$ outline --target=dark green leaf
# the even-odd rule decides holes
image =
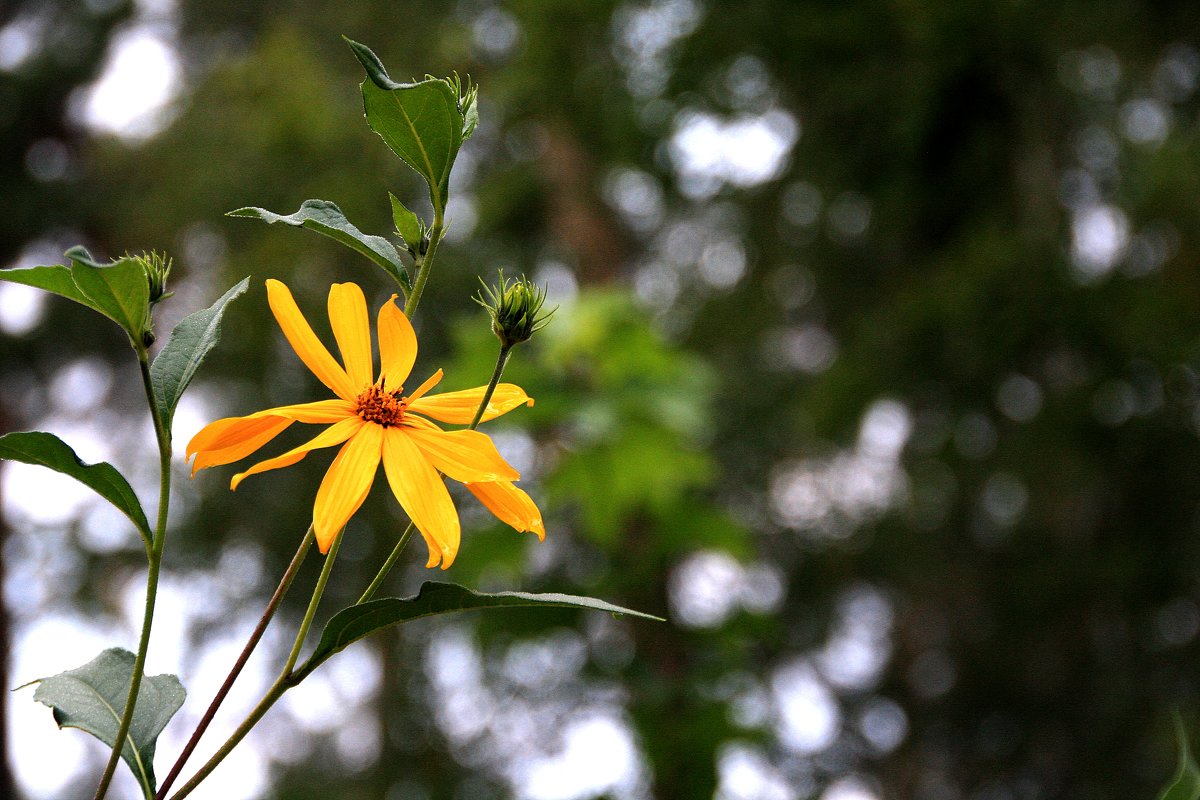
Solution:
[[[363,45],[347,40],[368,76],[361,87],[368,124],[402,160],[424,177],[429,186],[430,198],[436,211],[444,210],[448,194],[449,175],[462,142],[465,123],[457,92],[452,84],[446,80],[430,78],[419,82],[403,84],[392,81],[376,55]]]
[[[151,379],[159,415],[165,427],[169,431],[173,414],[180,399],[201,363],[220,339],[222,318],[228,303],[245,292],[249,281],[248,276],[231,288],[210,307],[189,315],[175,327],[165,345],[150,367]]]
[[[1159,800],[1200,800],[1200,769],[1197,765],[1191,753],[1186,730],[1182,722],[1177,717],[1176,721],[1179,752],[1179,764],[1173,781],[1160,795]]]
[[[291,215],[284,216],[256,207],[247,207],[228,212],[227,216],[260,219],[270,224],[278,222],[315,231],[342,243],[371,260],[408,289],[409,283],[407,272],[394,246],[384,238],[363,233],[347,219],[337,205],[328,201],[311,199],[303,202],[299,210]]]
[[[88,300],[88,305],[106,315],[124,328],[134,342],[140,342],[146,327],[149,303],[149,283],[143,266],[133,258],[123,258],[106,265],[93,261],[87,250],[77,246],[67,251],[66,256],[72,261],[71,274],[78,289]]]
[[[419,246],[423,236],[423,227],[417,215],[402,204],[393,194],[389,193],[394,224],[397,232],[414,252]]]
[[[101,312],[77,287],[71,273],[71,268],[64,265],[49,265],[24,268],[0,270],[0,280],[27,285],[57,294]]]
[[[0,436],[0,458],[47,467],[76,479],[85,484],[111,503],[131,520],[144,540],[150,542],[151,530],[146,517],[136,495],[124,477],[111,465],[105,462],[89,465],[81,461],[70,446],[51,433],[36,432],[15,432]]]
[[[34,699],[52,708],[55,720],[59,727],[74,727],[88,732],[111,747],[115,742],[128,693],[135,660],[134,653],[112,647],[82,667],[39,680]],[[137,701],[122,756],[145,791],[152,796],[156,787],[153,760],[157,737],[184,701],[187,693],[175,675],[144,676],[139,689]]]
[[[593,598],[554,593],[535,594],[522,592],[480,593],[455,584],[435,582],[425,582],[416,596],[409,598],[382,598],[344,609],[329,620],[324,629],[320,640],[308,664],[314,666],[354,642],[388,626],[438,614],[501,607],[532,607],[536,606],[567,607],[629,615],[656,621],[665,621],[658,617],[618,606]]]

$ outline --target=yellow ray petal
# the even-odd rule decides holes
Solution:
[[[545,530],[540,511],[527,493],[507,481],[466,484],[468,488],[484,506],[500,520],[521,532],[534,532],[540,540],[544,540]]]
[[[457,513],[441,477],[410,438],[411,431],[395,428],[385,429],[382,455],[385,473],[395,496],[423,536],[429,549],[428,567],[436,566],[440,561],[443,569],[448,568],[455,559],[460,539],[460,527]]]
[[[476,388],[424,397],[410,403],[409,410],[452,424],[470,424],[486,390],[486,386]],[[526,395],[523,389],[513,384],[499,383],[480,421],[489,421],[522,405],[533,406],[534,400]]]
[[[396,294],[392,296],[380,309],[377,323],[381,365],[381,377],[392,390],[400,389],[410,374],[417,355],[417,341],[414,329],[405,315],[395,304]]]
[[[444,376],[443,370],[440,368],[428,378],[413,391],[407,397],[409,403],[415,402],[421,398],[439,383],[440,383]]]
[[[364,423],[341,449],[328,470],[318,490],[314,506],[314,528],[319,549],[323,553],[327,552],[337,534],[363,503],[368,493],[380,462],[383,427]]]
[[[519,473],[500,455],[490,437],[477,431],[463,430],[449,432],[441,431],[436,432],[412,428],[400,428],[403,432],[411,438],[434,467],[451,478],[464,483],[506,480],[519,480]]]
[[[352,383],[360,390],[373,382],[373,369],[369,320],[365,297],[360,287],[353,283],[332,284],[328,297],[328,313],[332,329],[340,350],[347,375]]]
[[[203,468],[230,463],[250,455],[269,442],[292,424],[293,420],[281,417],[248,417],[223,418],[208,424],[191,439],[185,449],[186,459],[196,456],[192,466],[192,475]]]
[[[268,416],[282,417],[309,424],[320,424],[335,423],[349,417],[356,416],[354,403],[339,398],[271,408],[248,415],[246,419]]]
[[[365,423],[356,416],[343,419],[327,428],[308,442],[276,457],[259,462],[247,470],[234,476],[231,481],[230,490],[236,490],[241,482],[248,476],[292,465],[300,461],[312,450],[341,444],[356,433]]]
[[[298,356],[319,380],[344,400],[353,401],[361,387],[356,387],[345,372],[315,335],[297,306],[288,288],[283,283],[269,278],[266,282],[270,307],[285,336]]]

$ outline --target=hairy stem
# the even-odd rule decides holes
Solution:
[[[170,771],[158,789],[156,800],[164,800],[183,767],[194,751],[204,733],[257,645],[299,570],[315,537],[314,528],[310,525],[301,543],[242,652],[217,693]]]
[[[430,272],[444,229],[444,211],[440,208],[435,208],[434,222],[430,232],[430,241],[429,248],[421,260],[418,274],[408,298],[404,311],[406,316],[411,320],[417,308]]]
[[[171,474],[171,445],[170,434],[159,414],[150,377],[148,355],[144,347],[138,347],[139,366],[158,444],[160,467],[160,490],[158,512],[154,535],[148,555],[149,565],[142,627],[128,693],[112,751],[95,793],[94,800],[103,800],[113,778],[131,726],[143,675],[152,626],[168,516]],[[148,800],[154,800],[148,788],[144,791]]]

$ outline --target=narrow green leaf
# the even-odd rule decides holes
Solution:
[[[404,85],[391,80],[381,62],[369,48],[347,39],[350,46],[367,73],[367,79],[360,85],[368,124],[400,158],[425,179],[429,186],[430,198],[435,210],[444,211],[448,195],[449,174],[463,140],[465,122],[457,91],[449,81],[432,78]]]
[[[139,342],[146,327],[149,304],[149,284],[144,268],[133,258],[123,258],[106,265],[95,262],[85,248],[77,246],[67,251],[65,255],[72,261],[71,274],[78,289],[89,301],[88,305],[104,314],[124,328],[133,342]]]
[[[228,212],[227,216],[260,219],[270,224],[281,222],[294,227],[304,227],[336,240],[365,256],[402,284],[407,291],[410,286],[408,274],[394,246],[384,238],[363,233],[347,219],[339,207],[330,201],[311,199],[303,202],[299,210],[293,214],[284,216],[256,207],[247,207]]]
[[[666,621],[658,617],[618,606],[593,598],[555,593],[534,594],[521,592],[479,593],[455,584],[426,581],[421,587],[417,595],[409,598],[381,598],[342,610],[330,619],[308,664],[314,666],[354,642],[386,627],[433,615],[498,607],[532,607],[536,606],[567,607],[621,614],[657,621]]]
[[[1200,769],[1197,765],[1191,753],[1186,730],[1181,720],[1177,716],[1176,723],[1179,752],[1179,764],[1173,781],[1160,795],[1159,800],[1200,800]]]
[[[389,192],[389,196],[391,203],[394,224],[397,232],[411,250],[416,251],[423,237],[423,226],[416,214],[403,205],[399,199]]]
[[[115,742],[135,663],[135,654],[113,647],[82,667],[39,680],[33,699],[52,708],[55,721],[61,727],[74,727],[86,731],[112,748]],[[122,756],[147,794],[153,796],[156,786],[153,761],[157,737],[184,702],[187,693],[175,675],[144,676],[139,689],[137,701]]]
[[[35,432],[14,432],[0,436],[0,458],[30,464],[44,466],[74,478],[89,487],[127,516],[147,543],[151,540],[151,528],[136,495],[124,477],[111,465],[105,462],[89,465],[81,461],[70,446],[51,433]]]
[[[200,364],[220,339],[222,318],[228,303],[246,291],[249,280],[248,276],[231,288],[211,306],[187,316],[174,329],[165,345],[150,367],[151,380],[160,418],[168,432],[178,403]]]
[[[71,268],[64,265],[49,265],[0,270],[0,280],[27,285],[57,294],[99,311],[104,312],[93,304],[77,287],[71,273]]]

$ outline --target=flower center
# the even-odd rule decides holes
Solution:
[[[401,396],[402,389],[394,392],[388,391],[378,384],[373,384],[363,391],[356,399],[356,412],[364,421],[376,423],[386,428],[390,426],[399,424],[403,418],[408,399]]]

